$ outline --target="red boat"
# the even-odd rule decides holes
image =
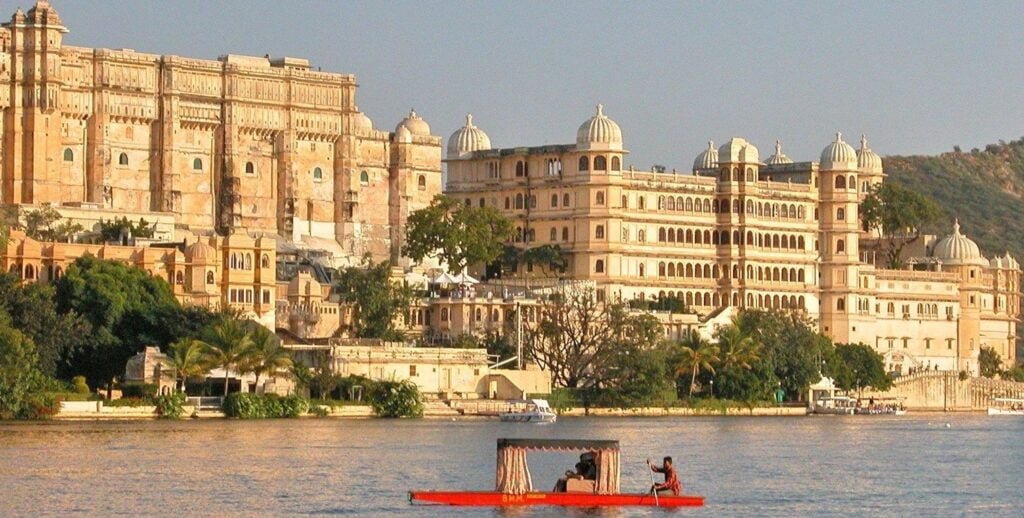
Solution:
[[[700,507],[704,505],[704,497],[644,494],[619,494],[619,441],[536,440],[528,439],[499,439],[497,445],[498,455],[495,491],[410,491],[410,501],[455,506],[520,506],[543,505],[583,507],[654,506],[665,507]],[[526,452],[531,450],[552,451],[586,451],[594,461],[593,479],[561,479],[560,484],[566,491],[534,492],[526,460]]]

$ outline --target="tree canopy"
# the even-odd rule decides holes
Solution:
[[[428,207],[415,211],[409,216],[402,253],[418,262],[429,256],[435,256],[444,261],[450,271],[459,272],[472,264],[490,264],[502,254],[504,243],[512,237],[513,228],[511,222],[493,207],[476,207],[462,204],[458,200],[444,195],[437,195]]]
[[[919,239],[923,229],[937,221],[942,215],[942,211],[935,201],[924,195],[894,183],[884,183],[875,187],[872,191],[860,204],[860,218],[864,228],[880,228],[883,234],[881,244],[889,268],[902,268],[901,253],[906,246]]]
[[[838,344],[835,348],[835,355],[829,359],[828,370],[837,387],[844,390],[854,390],[859,391],[868,387],[878,390],[888,390],[892,385],[892,380],[884,368],[884,358],[868,345],[861,343],[855,344]]]
[[[335,283],[336,288],[342,302],[351,304],[353,309],[352,327],[354,335],[359,338],[378,338],[386,340],[402,340],[405,334],[396,325],[396,321],[404,315],[410,306],[412,298],[412,289],[392,279],[390,262],[386,261],[376,264],[367,256],[360,267],[346,267],[338,272]]]

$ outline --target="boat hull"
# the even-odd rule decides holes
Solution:
[[[653,506],[666,507],[700,507],[704,505],[704,496],[674,496],[658,495],[657,502],[652,494],[625,494],[603,495],[587,493],[551,493],[541,492],[516,495],[494,492],[452,491],[412,491],[409,501],[457,506],[545,506],[596,507]]]
[[[498,415],[502,422],[540,423],[555,423],[558,417],[554,414],[530,413],[503,413]]]

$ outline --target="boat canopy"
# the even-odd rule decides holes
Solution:
[[[593,452],[597,470],[595,494],[619,494],[619,481],[620,469],[618,441],[612,440],[521,439],[497,439],[496,491],[507,494],[524,494],[533,491],[532,482],[527,463],[526,455],[528,451],[581,451]]]

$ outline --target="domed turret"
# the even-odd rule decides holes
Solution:
[[[372,121],[365,113],[358,111],[358,107],[355,107],[356,113],[353,114],[353,131],[366,132],[372,131],[373,127]]]
[[[863,172],[878,174],[882,174],[882,162],[880,156],[871,150],[868,146],[866,136],[862,134],[860,148],[857,152],[857,159],[858,169]]]
[[[399,124],[396,128],[396,134],[403,127],[407,129],[411,135],[420,136],[428,136],[431,134],[429,125],[425,120],[418,116],[414,110],[411,110],[409,115],[399,123]]]
[[[775,153],[769,157],[766,161],[766,165],[777,165],[790,164],[794,162],[792,160],[782,152],[781,146],[781,142],[778,140],[776,140],[775,145]]]
[[[186,248],[185,254],[188,260],[194,264],[209,264],[213,263],[216,255],[215,249],[201,240],[197,240],[196,242]]]
[[[858,160],[856,152],[853,147],[843,141],[841,133],[837,132],[835,141],[824,148],[821,154],[820,161],[820,168],[823,170],[849,170],[856,169]]]
[[[620,126],[603,114],[603,105],[599,104],[596,108],[596,115],[585,122],[579,127],[577,135],[577,147],[581,150],[622,150],[622,136]]]
[[[485,132],[473,125],[472,118],[472,114],[466,114],[466,124],[451,135],[448,142],[447,155],[448,159],[459,158],[466,154],[481,150],[487,150],[491,148],[491,144],[489,138]]]
[[[933,256],[947,264],[975,264],[983,266],[987,265],[988,261],[983,257],[977,244],[972,240],[961,234],[959,221],[956,220],[953,227],[953,233],[945,237],[938,241],[933,250]]]
[[[694,173],[703,170],[717,169],[718,165],[718,151],[714,146],[714,142],[710,140],[708,142],[708,147],[695,158],[693,166]]]
[[[756,147],[742,138],[734,137],[725,144],[720,147],[718,151],[718,163],[759,163],[759,153]]]

